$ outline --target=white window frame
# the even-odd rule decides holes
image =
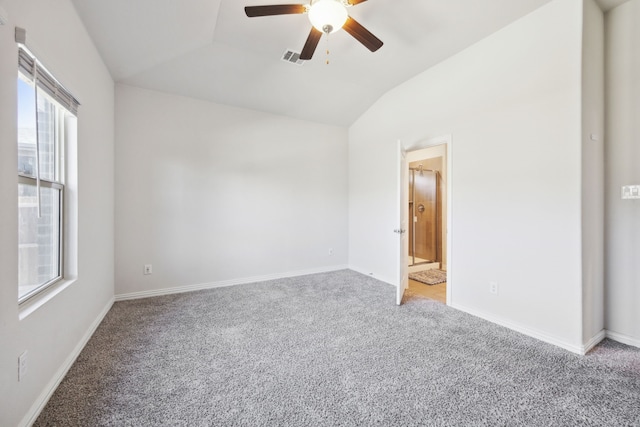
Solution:
[[[40,191],[39,188],[52,188],[60,191],[60,199],[58,202],[58,222],[57,220],[58,238],[57,246],[58,254],[58,275],[47,281],[37,285],[35,288],[19,296],[18,302],[20,304],[28,300],[64,278],[64,220],[65,216],[64,211],[64,184],[58,182],[41,179],[39,181],[35,178],[19,174],[18,179],[19,184],[36,186],[36,191]]]
[[[57,251],[57,275],[46,282],[39,283],[29,290],[18,289],[18,304],[20,305],[40,294],[65,278],[65,214],[65,144],[67,140],[65,125],[69,117],[76,117],[77,110],[79,103],[42,65],[23,45],[19,47],[19,64],[17,78],[32,85],[35,92],[35,108],[37,112],[38,106],[37,98],[46,97],[49,102],[53,104],[54,116],[53,120],[54,128],[55,150],[54,154],[55,170],[53,180],[45,179],[40,176],[40,147],[38,142],[39,136],[37,129],[38,118],[36,114],[36,159],[35,176],[18,172],[18,185],[35,186],[37,194],[38,216],[40,213],[40,196],[41,188],[51,188],[59,191],[57,218],[57,235],[58,239],[56,247]]]

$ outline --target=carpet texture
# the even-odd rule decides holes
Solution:
[[[446,271],[435,269],[426,270],[409,274],[409,279],[413,280],[429,285],[434,285],[446,282],[447,278],[446,275]]]
[[[412,299],[401,307],[394,305],[395,288],[355,272],[343,271],[115,303],[37,420],[36,426],[459,426],[640,426],[640,350],[606,340],[586,356],[579,356],[427,299]]]

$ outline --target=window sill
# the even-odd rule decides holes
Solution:
[[[19,307],[18,314],[19,320],[23,320],[43,306],[76,281],[76,278],[72,278],[68,279],[63,279],[50,286],[45,290],[20,304]]]

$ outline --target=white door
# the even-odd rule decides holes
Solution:
[[[398,198],[398,216],[397,221],[398,227],[395,231],[398,235],[398,249],[397,272],[398,282],[396,303],[400,306],[405,291],[408,286],[408,243],[407,232],[408,210],[408,168],[406,151],[403,149],[401,141],[398,141],[398,159],[397,163],[398,167],[398,186],[397,190]]]

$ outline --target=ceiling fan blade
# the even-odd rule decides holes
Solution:
[[[245,12],[248,17],[256,17],[277,15],[296,14],[301,14],[306,12],[306,6],[299,4],[288,4],[284,5],[277,5],[255,6],[245,6]]]
[[[366,1],[368,0],[348,0],[348,3],[353,6],[361,3]]]
[[[371,51],[374,52],[378,50],[384,43],[351,17],[349,17],[343,27],[343,29],[357,40]]]
[[[308,37],[300,55],[300,60],[308,60],[312,59],[313,55],[320,40],[323,32],[318,31],[316,28],[312,27]]]

